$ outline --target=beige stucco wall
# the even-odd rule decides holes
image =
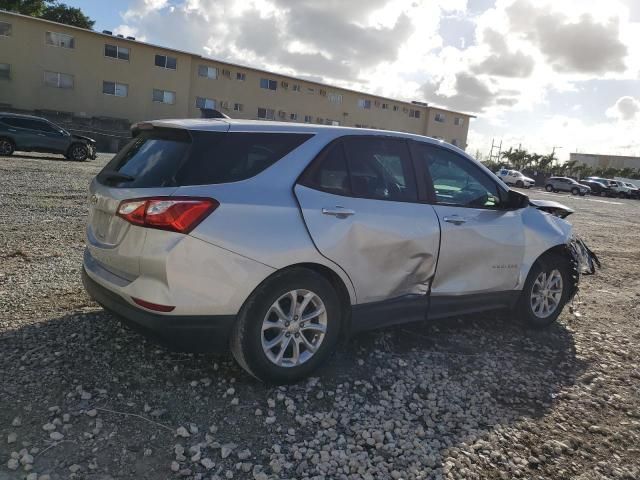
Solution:
[[[195,104],[197,96],[216,100],[218,109],[234,118],[256,119],[258,107],[275,109],[276,120],[289,120],[290,113],[297,113],[299,122],[303,122],[305,115],[310,115],[314,124],[320,119],[338,121],[341,125],[356,126],[403,131],[439,137],[450,142],[455,138],[463,149],[466,144],[470,116],[339,88],[203,58],[197,55],[178,51],[18,15],[0,12],[0,21],[12,23],[12,36],[0,38],[0,63],[11,64],[11,81],[0,81],[0,103],[24,110],[52,110],[70,112],[76,115],[123,118],[132,122],[155,118],[199,117],[200,113]],[[74,75],[74,88],[67,90],[44,85],[44,70]],[[45,45],[45,31],[64,33],[75,37],[75,49],[70,49]],[[103,80],[128,84],[128,97],[120,97],[102,94]],[[130,61],[104,57],[105,43],[130,48]],[[176,102],[172,105],[152,102],[152,92],[154,88],[176,92]],[[169,55],[177,58],[177,70],[155,67],[154,60],[156,54]],[[214,80],[198,76],[199,64],[218,68],[218,78]],[[260,88],[260,78],[276,79],[278,86],[276,91]],[[329,101],[329,93],[342,94],[342,104],[336,104]],[[357,107],[360,98],[372,101],[370,110]],[[435,123],[435,112],[445,113],[446,123]],[[463,126],[453,126],[454,115],[462,118]],[[233,111],[234,102],[243,104],[243,112]],[[242,81],[236,79],[236,72],[245,72],[246,79]],[[419,110],[420,118],[414,118],[409,115],[409,110]],[[229,78],[222,76],[223,69],[230,70]],[[293,91],[293,84],[300,84],[300,91]],[[228,110],[222,107],[221,101],[228,101]],[[284,119],[278,115],[284,111]],[[322,89],[327,96],[319,94]]]

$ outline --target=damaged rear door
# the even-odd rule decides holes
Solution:
[[[400,138],[373,135],[342,137],[327,146],[304,173],[295,189],[305,222],[315,245],[322,254],[340,266],[350,277],[355,287],[358,304],[407,299],[414,307],[413,313],[424,319],[426,314],[429,287],[434,274],[439,247],[440,231],[437,216],[431,204],[419,203],[415,176],[407,142]],[[390,319],[382,323],[395,323]]]

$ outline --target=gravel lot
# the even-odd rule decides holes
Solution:
[[[0,161],[0,479],[106,479],[224,478],[427,479],[543,478],[560,479],[640,478],[640,234],[638,201],[594,199],[530,192],[533,197],[558,199],[577,210],[570,220],[605,264],[597,276],[584,278],[576,306],[579,316],[565,311],[558,325],[543,331],[528,331],[506,315],[476,315],[427,324],[403,326],[360,336],[343,345],[318,376],[295,386],[273,388],[253,381],[228,358],[172,353],[128,329],[92,302],[83,291],[80,280],[87,184],[109,157],[81,164],[47,156],[33,157],[18,155]]]

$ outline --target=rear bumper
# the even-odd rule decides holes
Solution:
[[[119,295],[101,285],[91,278],[83,267],[82,274],[82,280],[85,288],[89,295],[104,308],[121,317],[125,323],[175,349],[192,352],[209,352],[222,353],[228,351],[229,339],[235,320],[235,315],[188,316],[156,314],[133,306]]]

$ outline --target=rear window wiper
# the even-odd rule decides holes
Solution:
[[[109,170],[101,172],[100,176],[105,180],[113,180],[117,181],[130,182],[135,180],[135,177],[113,170]]]

